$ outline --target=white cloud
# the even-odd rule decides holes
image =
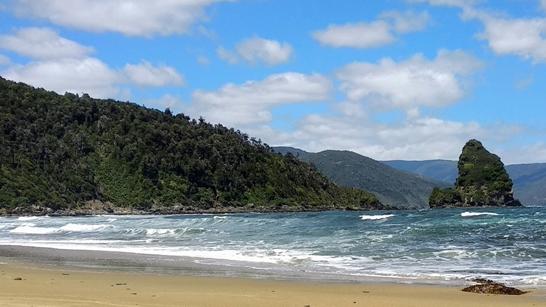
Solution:
[[[469,7],[481,1],[479,0],[407,0],[408,2],[415,3],[427,3],[431,5],[441,6],[460,7],[460,8]]]
[[[258,37],[254,37],[242,41],[237,44],[234,52],[228,51],[221,46],[217,51],[219,57],[224,60],[230,63],[236,63],[241,60],[251,64],[264,63],[268,65],[276,65],[284,63],[288,61],[293,53],[293,49],[288,43],[271,40]]]
[[[269,129],[256,130],[257,135],[270,144],[293,146],[314,152],[329,149],[350,150],[378,160],[405,159],[455,159],[466,141],[471,138],[483,138],[488,136],[489,132],[476,123],[464,123],[425,117],[406,120],[392,124],[380,124],[366,117],[364,118],[338,114],[333,116],[312,115],[305,118],[300,122],[294,132],[285,133]]]
[[[100,60],[93,58],[86,58],[84,59],[70,59],[50,60],[34,62],[24,65],[13,65],[1,74],[9,79],[26,83],[58,92],[62,94],[66,92],[81,93],[87,93],[98,98],[117,97],[122,91],[116,86],[122,81],[118,72],[112,69]]]
[[[487,41],[489,48],[498,55],[516,55],[534,62],[546,62],[546,18],[512,18],[491,13],[478,9],[474,5],[480,1],[464,0],[408,0],[411,2],[424,2],[434,5],[442,5],[458,7],[462,9],[462,18],[466,20],[477,20],[483,23],[484,31],[477,36],[483,40]],[[546,0],[541,0],[542,7],[546,9]]]
[[[184,85],[184,78],[172,67],[163,65],[161,66],[154,66],[148,62],[144,61],[138,64],[126,64],[123,71],[131,83],[141,86],[155,86],[180,85]]]
[[[168,0],[156,1],[134,0],[119,0],[115,1],[107,0],[14,0],[14,10],[18,15],[44,19],[52,23],[64,26],[95,32],[117,32],[131,36],[145,36],[179,34],[188,32],[191,25],[204,18],[204,9],[218,0]]]
[[[323,45],[334,47],[370,48],[383,46],[394,42],[397,38],[397,34],[401,34],[423,30],[429,22],[429,15],[425,12],[418,13],[411,11],[400,12],[398,11],[389,11],[381,14],[380,19],[370,22],[349,23],[340,25],[333,24],[322,30],[316,31],[312,34],[313,38]]]
[[[546,11],[546,0],[541,0],[540,4],[542,9]]]
[[[10,58],[4,55],[0,54],[0,66],[5,65],[7,65],[11,63],[11,62]]]
[[[391,32],[389,24],[384,21],[377,21],[370,23],[350,23],[342,25],[330,25],[324,30],[317,31],[313,33],[313,37],[319,42],[324,45],[335,47],[369,48],[382,46],[394,42],[395,38]]]
[[[0,48],[8,50],[34,59],[50,59],[73,58],[80,58],[84,57],[92,51],[92,48],[81,45],[73,41],[64,38],[60,36],[53,30],[46,28],[38,28],[32,27],[17,30],[13,35],[0,35]]]
[[[269,123],[272,119],[271,108],[286,104],[320,101],[327,99],[332,89],[331,82],[326,78],[318,74],[307,75],[291,72],[271,75],[260,81],[248,81],[240,85],[230,83],[215,91],[195,91],[192,96],[192,104],[188,111],[196,117],[201,116],[214,123],[220,123],[230,126],[260,125]]]
[[[430,15],[426,12],[421,12],[419,13],[411,11],[400,12],[398,11],[389,11],[381,14],[381,18],[391,21],[393,27],[396,32],[401,33],[407,33],[419,31],[425,29],[430,20]]]
[[[145,105],[148,106],[150,105],[159,109],[164,109],[169,108],[173,113],[177,113],[180,112],[183,105],[183,101],[178,97],[174,95],[170,94],[166,94],[156,99],[150,99],[145,101]]]
[[[461,51],[440,51],[435,59],[429,60],[420,55],[416,55],[405,61],[397,62],[388,58],[380,60],[377,64],[362,62],[358,62],[347,65],[337,72],[337,76],[341,82],[341,88],[346,94],[349,100],[356,101],[361,101],[382,107],[391,108],[400,108],[416,115],[417,109],[421,106],[444,106],[455,102],[463,97],[465,93],[461,78],[473,72],[481,66],[480,62],[473,57]]]
[[[496,17],[482,13],[467,13],[466,15],[471,17],[473,16],[483,22],[484,26],[484,32],[479,35],[480,38],[486,40],[490,48],[496,53],[502,55],[517,55],[535,62],[546,62],[546,18],[520,19],[516,19]]]

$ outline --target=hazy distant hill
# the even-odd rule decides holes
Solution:
[[[524,205],[546,205],[546,163],[536,163],[534,164],[521,164],[507,165],[506,168],[514,183],[514,187],[515,197],[519,199]],[[413,173],[429,179],[441,181],[446,183],[453,184],[457,175],[457,161],[441,160],[409,161],[396,160],[394,161],[384,161],[383,163],[397,169]]]
[[[428,198],[433,188],[438,185],[445,186],[444,183],[434,182],[427,180],[413,174],[397,170],[380,162],[353,152],[328,150],[317,153],[311,153],[298,149],[290,147],[275,147],[274,150],[283,154],[290,153],[302,160],[309,162],[316,166],[319,171],[341,186],[353,187],[362,189],[371,192],[377,196],[381,202],[402,208],[424,208],[428,207]]]
[[[400,160],[393,160],[391,161],[381,161],[384,163],[396,169],[416,174],[423,177],[450,184],[454,183],[457,177],[457,161],[445,160],[408,161]]]

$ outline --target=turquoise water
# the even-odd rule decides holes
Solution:
[[[424,281],[429,282],[462,281],[477,277],[485,277],[520,285],[546,286],[546,208],[489,208],[485,209],[452,209],[417,211],[322,212],[317,213],[249,214],[161,216],[30,217],[0,218],[0,244],[57,248],[62,249],[119,251],[179,257],[205,265],[226,263],[234,269],[249,267],[259,270],[277,270],[281,272],[301,272],[350,277],[361,280],[379,278],[410,282]]]

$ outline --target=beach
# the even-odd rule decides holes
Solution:
[[[110,271],[33,264],[11,261],[0,264],[0,306],[7,306],[301,306],[478,306],[546,306],[546,292],[542,290],[534,290],[522,296],[483,295],[461,292],[460,288],[451,286],[412,285],[373,283],[328,283],[301,281],[287,281],[244,278],[229,278],[169,275],[153,273]]]

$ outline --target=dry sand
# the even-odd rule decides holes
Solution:
[[[39,266],[16,263],[0,264],[0,306],[235,306],[239,307],[250,306],[312,306],[414,306],[418,307],[465,306],[495,307],[514,306],[546,306],[546,291],[534,289],[531,293],[521,296],[482,295],[461,292],[459,288],[452,287],[387,284],[352,284],[257,280],[252,279],[200,277],[155,275],[143,273],[111,272],[79,270],[53,266]]]

